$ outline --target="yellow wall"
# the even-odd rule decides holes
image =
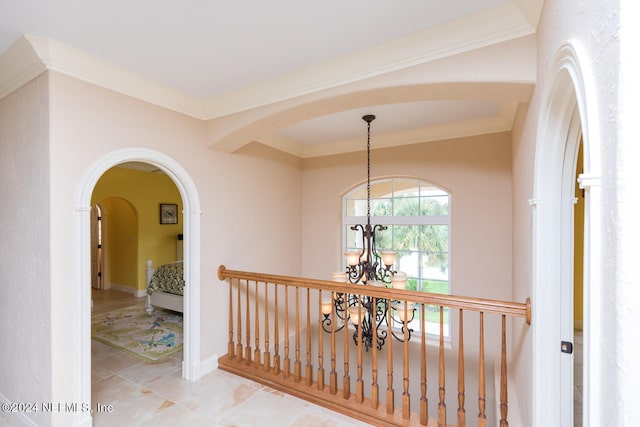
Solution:
[[[584,198],[582,190],[579,187],[576,176],[576,182],[575,195],[577,202],[574,207],[574,327],[581,330],[583,321],[583,275],[584,233]],[[583,146],[581,143],[579,151],[576,170],[576,175],[578,175],[583,171]]]
[[[104,224],[109,224],[104,231],[103,248],[107,252],[106,259],[109,260],[108,267],[105,277],[110,283],[133,288],[137,287],[137,279],[138,223],[136,209],[126,200],[119,197],[109,197],[100,201]]]
[[[182,215],[182,200],[176,186],[168,176],[162,173],[152,173],[116,167],[107,171],[98,182],[93,192],[92,205],[115,197],[126,200],[137,213],[137,224],[132,224],[122,219],[111,220],[110,214],[122,212],[121,210],[102,212],[109,216],[108,230],[111,248],[106,248],[110,257],[110,266],[105,266],[110,282],[133,287],[137,290],[144,290],[146,286],[145,268],[147,259],[151,259],[155,266],[176,260],[176,243],[178,234],[182,233],[183,220]],[[172,203],[178,205],[178,224],[159,224],[159,207],[160,203]],[[132,243],[128,240],[135,240],[136,252],[133,261],[130,254],[127,261],[123,259],[127,249]],[[137,240],[134,236],[130,227],[137,227]],[[116,278],[126,278],[127,282],[119,282]]]

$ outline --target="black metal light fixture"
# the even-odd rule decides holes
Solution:
[[[367,225],[357,224],[350,229],[362,232],[362,250],[346,251],[345,255],[347,262],[347,273],[349,282],[354,283],[376,281],[382,281],[389,284],[391,275],[396,273],[392,269],[397,253],[393,251],[379,251],[376,245],[376,232],[387,230],[387,226],[379,224],[371,226],[370,185],[370,171],[371,167],[370,144],[370,136],[371,122],[375,119],[375,115],[366,115],[362,118],[367,124]]]
[[[362,329],[362,341],[367,351],[374,345],[379,349],[383,347],[390,329],[392,336],[402,342],[405,338],[404,332],[414,317],[413,304],[370,297],[357,295],[357,288],[353,294],[338,293],[333,300],[322,302],[323,328],[326,332],[331,332],[332,319],[331,315],[333,311],[342,324],[333,330],[341,330],[350,319],[355,328],[353,339],[357,346],[359,338],[359,329]],[[371,161],[370,148],[371,122],[375,119],[375,115],[366,115],[361,118],[367,123],[367,223],[354,225],[350,229],[362,233],[362,249],[345,252],[347,264],[346,273],[334,273],[334,280],[370,286],[406,288],[407,275],[393,270],[393,266],[397,253],[393,251],[379,250],[376,243],[376,233],[387,230],[387,226],[379,224],[371,226],[371,188],[370,181]],[[379,327],[387,324],[388,312],[392,308],[391,322],[400,326],[399,334],[392,328]],[[373,336],[373,321],[376,325],[376,337]],[[408,329],[407,339],[411,338],[412,329]]]

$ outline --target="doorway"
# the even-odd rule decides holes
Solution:
[[[103,221],[102,209],[99,203],[91,207],[91,284],[93,289],[101,290],[104,289],[104,260]]]
[[[184,294],[184,343],[182,369],[182,377],[186,380],[196,380],[203,374],[200,359],[200,203],[197,190],[187,171],[176,161],[163,153],[145,148],[128,148],[109,153],[92,165],[82,180],[76,203],[76,221],[75,246],[79,255],[76,274],[79,279],[78,294],[81,302],[77,310],[77,315],[80,322],[80,333],[75,336],[73,346],[79,353],[75,376],[80,379],[75,385],[78,397],[83,402],[91,402],[91,255],[91,199],[95,186],[102,175],[113,166],[129,161],[144,162],[154,165],[166,173],[175,184],[183,200],[184,270],[185,289]],[[82,423],[90,425],[91,415],[84,413]]]
[[[596,99],[585,61],[580,60],[582,48],[566,42],[558,51],[551,68],[553,72],[548,88],[542,99],[535,152],[533,214],[533,359],[533,382],[532,405],[533,425],[574,425],[574,341],[574,286],[576,250],[584,255],[583,280],[583,372],[577,376],[582,379],[582,426],[589,426],[590,420],[599,421],[600,390],[596,385],[601,371],[599,353],[590,349],[597,349],[601,340],[598,325],[602,314],[598,305],[589,303],[597,300],[600,293],[599,257],[600,237],[599,144],[597,127],[598,116],[591,99]],[[584,245],[582,250],[576,247],[574,226],[576,217],[574,210],[576,175],[580,190],[584,190],[584,218],[582,241]],[[578,151],[583,146],[583,173],[577,171]]]

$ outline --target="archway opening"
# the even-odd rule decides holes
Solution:
[[[73,346],[79,357],[75,375],[77,395],[81,402],[91,402],[91,236],[91,205],[93,192],[101,176],[112,167],[125,162],[141,162],[150,164],[161,170],[174,182],[183,201],[184,271],[184,280],[186,284],[184,291],[184,343],[182,367],[182,377],[187,380],[196,380],[202,375],[200,357],[200,206],[199,197],[195,186],[186,170],[175,160],[160,152],[145,148],[129,148],[107,154],[91,166],[82,180],[76,203],[76,220],[75,247],[79,257],[76,274],[79,283],[80,307],[76,307],[80,326],[80,333],[74,339]],[[83,412],[81,424],[90,423],[91,415]]]
[[[598,376],[600,361],[597,352],[590,351],[600,340],[599,320],[602,316],[598,305],[589,303],[596,300],[600,290],[598,267],[600,233],[599,150],[596,109],[590,100],[596,99],[588,73],[580,59],[579,48],[567,43],[559,50],[552,68],[551,84],[542,99],[536,147],[534,175],[533,222],[533,391],[532,395],[533,425],[561,424],[574,426],[574,286],[576,251],[581,251],[584,257],[583,278],[583,370],[582,375],[584,420],[597,419],[598,406],[597,389],[593,380]],[[583,249],[577,248],[575,241],[576,175],[580,190],[585,190],[582,232]],[[579,149],[582,145],[584,151],[583,172],[577,170]]]

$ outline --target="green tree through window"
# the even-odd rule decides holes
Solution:
[[[395,270],[404,272],[408,274],[407,289],[444,294],[449,294],[450,197],[448,192],[428,182],[415,179],[401,178],[390,178],[371,182],[371,209],[372,223],[387,225],[388,229],[375,235],[379,248],[397,251]],[[343,220],[344,250],[361,249],[362,239],[361,233],[349,229],[353,224],[366,223],[366,183],[345,194]],[[439,327],[439,312],[437,307],[426,307],[427,331],[437,331]],[[410,326],[415,330],[420,330],[420,320]],[[448,336],[448,313],[445,313],[446,332]]]

